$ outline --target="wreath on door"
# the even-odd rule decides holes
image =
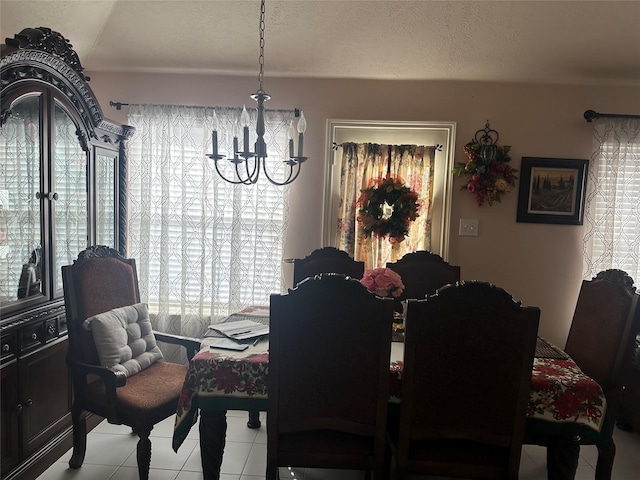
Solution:
[[[388,176],[383,180],[379,180],[371,187],[361,190],[361,195],[358,201],[359,207],[357,221],[362,224],[362,231],[366,237],[389,238],[390,243],[401,243],[408,234],[411,225],[419,215],[420,204],[417,193],[405,184],[401,179]]]

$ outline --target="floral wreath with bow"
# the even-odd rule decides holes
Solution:
[[[361,190],[361,195],[357,202],[360,207],[358,211],[357,221],[362,224],[362,228],[366,237],[374,236],[378,238],[388,237],[391,243],[401,243],[408,234],[411,224],[419,215],[420,204],[417,193],[406,185],[401,179],[388,176],[383,180],[378,179],[371,187]]]

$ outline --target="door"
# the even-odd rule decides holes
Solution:
[[[20,388],[20,401],[23,406],[21,421],[23,454],[25,458],[43,445],[70,424],[71,387],[66,361],[68,340],[64,337],[33,353],[20,358],[19,362]]]
[[[53,292],[54,298],[63,297],[63,291],[61,267],[73,263],[79,252],[87,247],[89,239],[88,176],[88,153],[79,141],[78,134],[80,130],[66,108],[56,101],[54,105],[52,152],[51,164],[52,166],[51,202],[53,239],[52,270]]]
[[[0,388],[0,392],[2,411],[0,412],[1,432],[0,450],[1,462],[1,476],[3,477],[17,464],[19,459],[18,413],[18,401],[17,390],[18,379],[17,364],[16,359],[1,367],[0,372],[1,381]]]
[[[42,253],[43,240],[42,233],[44,202],[40,200],[46,188],[42,173],[42,151],[41,144],[43,127],[41,114],[43,99],[43,92],[32,92],[23,96],[18,95],[10,110],[8,118],[0,130],[0,305],[5,315],[11,310],[26,304],[32,305],[46,301],[48,294],[45,283],[46,278],[43,270]]]

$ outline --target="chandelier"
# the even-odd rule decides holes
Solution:
[[[257,103],[257,118],[256,129],[257,137],[254,147],[254,152],[250,151],[249,134],[250,115],[244,105],[240,118],[240,124],[242,128],[242,150],[239,150],[237,123],[234,128],[233,135],[233,156],[227,159],[232,165],[235,173],[234,178],[229,178],[222,173],[218,163],[225,157],[218,152],[218,119],[214,110],[213,121],[212,144],[213,153],[207,155],[214,163],[217,174],[228,183],[251,185],[258,181],[262,169],[264,169],[264,175],[272,184],[281,186],[291,184],[298,176],[303,162],[308,159],[303,154],[304,135],[306,128],[306,121],[302,110],[297,126],[297,155],[295,155],[294,142],[296,131],[293,126],[293,121],[290,122],[288,133],[288,141],[289,159],[283,162],[288,168],[288,175],[285,180],[279,181],[273,178],[268,172],[266,163],[267,155],[267,146],[264,140],[265,129],[264,102],[271,98],[263,89],[265,10],[265,0],[261,0],[261,9],[259,29],[260,33],[259,73],[258,75],[259,87],[257,92],[251,96]]]

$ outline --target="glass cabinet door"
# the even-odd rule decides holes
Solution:
[[[87,171],[88,153],[82,149],[77,135],[77,127],[73,120],[64,108],[56,102],[54,116],[52,153],[53,175],[53,184],[51,189],[55,199],[52,203],[53,209],[54,251],[53,255],[54,263],[53,279],[54,283],[53,291],[61,295],[62,287],[61,266],[72,264],[77,257],[78,253],[86,248],[88,244],[88,216]]]
[[[117,243],[116,212],[116,197],[114,193],[117,191],[116,184],[116,177],[117,159],[114,155],[103,154],[98,152],[96,156],[96,196],[95,216],[96,226],[96,244],[116,248]]]
[[[0,129],[0,307],[24,298],[41,296],[45,294],[42,279],[42,203],[40,199],[41,185],[41,128],[40,117],[42,94],[32,94],[18,99],[12,106],[9,117]]]

